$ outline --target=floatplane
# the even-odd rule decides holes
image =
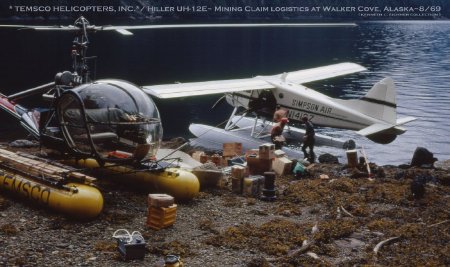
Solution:
[[[207,143],[212,146],[234,140],[242,140],[244,147],[251,148],[262,142],[267,142],[273,115],[277,105],[286,111],[290,121],[301,123],[301,119],[306,116],[314,125],[337,128],[355,130],[357,134],[364,136],[377,143],[386,144],[395,140],[398,135],[403,134],[406,130],[402,125],[414,120],[414,117],[397,118],[396,107],[396,94],[394,81],[390,78],[385,78],[378,82],[360,99],[351,99],[347,100],[332,98],[305,86],[303,84],[349,74],[366,71],[364,67],[354,63],[345,62],[331,65],[268,76],[258,76],[251,78],[228,80],[144,86],[144,91],[153,96],[160,98],[171,98],[206,95],[223,93],[227,103],[234,107],[231,115],[224,129],[200,124],[190,124],[190,130],[194,135],[204,140],[201,144]],[[315,140],[322,145],[349,148],[355,144],[351,141],[345,141],[327,136],[317,135]],[[295,140],[301,140],[305,130],[295,127],[287,127],[284,132],[285,137]],[[299,155],[298,150],[287,149],[287,153],[295,156]]]
[[[162,94],[154,94],[156,87],[147,87],[141,88],[127,81],[112,79],[92,80],[89,66],[92,58],[87,56],[89,41],[88,34],[103,31],[114,31],[124,35],[132,35],[131,30],[150,29],[236,27],[329,27],[338,26],[352,27],[356,24],[336,23],[310,24],[306,23],[246,24],[197,24],[163,25],[107,26],[92,26],[86,18],[80,16],[72,26],[0,25],[0,28],[30,29],[38,31],[50,31],[71,32],[75,34],[71,49],[72,69],[56,73],[55,81],[10,95],[0,94],[0,108],[19,122],[41,145],[61,152],[65,159],[63,166],[59,163],[23,153],[14,153],[4,149],[0,149],[0,187],[60,211],[80,217],[93,217],[101,211],[103,204],[101,193],[92,186],[95,178],[80,173],[80,169],[108,176],[114,176],[131,183],[133,181],[143,188],[170,194],[180,201],[194,198],[199,193],[199,183],[197,177],[190,172],[172,166],[169,157],[171,153],[159,159],[157,154],[162,138],[162,127],[158,109],[148,94],[152,94],[164,98]],[[29,109],[17,103],[29,96],[41,95],[49,103],[47,107],[39,109]],[[66,163],[77,167],[75,169],[67,167]],[[248,89],[264,89],[260,86]]]

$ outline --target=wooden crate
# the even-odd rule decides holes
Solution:
[[[246,168],[242,166],[236,165],[235,165],[231,167],[231,174],[233,178],[241,179],[245,177],[246,172]]]
[[[210,159],[211,159],[211,163],[212,161],[216,166],[220,167],[222,163],[222,157],[220,155],[216,154],[212,155]]]
[[[150,206],[148,210],[147,222],[147,226],[150,228],[157,230],[168,227],[174,224],[176,220],[176,210],[177,206],[178,205],[174,204],[167,208],[161,207],[156,207]]]
[[[174,199],[172,196],[165,194],[149,194],[148,197],[148,206],[159,207],[169,207],[174,204]]]
[[[247,164],[248,170],[250,175],[261,175],[265,172],[272,170],[272,159],[263,159],[256,157],[248,157],[247,160]]]
[[[237,156],[242,154],[242,143],[224,143],[223,146],[223,156],[230,156],[232,157]]]
[[[251,156],[258,157],[259,153],[259,149],[250,149],[246,151],[245,156],[246,159]]]
[[[201,156],[206,154],[205,153],[204,151],[196,151],[192,154],[192,158],[197,161],[200,162],[201,162]],[[206,159],[205,163],[207,161]]]
[[[274,144],[270,143],[266,143],[259,146],[259,158],[262,159],[271,159],[275,158],[275,153],[274,155],[275,148]]]

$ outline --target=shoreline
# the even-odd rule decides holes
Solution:
[[[121,228],[141,232],[146,241],[146,255],[144,261],[133,261],[133,263],[160,267],[164,256],[170,254],[179,255],[186,266],[271,266],[292,266],[321,264],[326,266],[363,264],[388,266],[411,265],[445,265],[450,262],[448,231],[450,186],[450,172],[436,169],[381,167],[372,179],[343,177],[344,164],[318,164],[310,169],[310,175],[299,180],[289,175],[275,178],[277,201],[268,202],[233,194],[230,179],[220,188],[207,189],[191,202],[178,204],[176,223],[172,227],[157,231],[146,228],[147,193],[137,191],[104,179],[98,179],[98,187],[103,192],[105,203],[104,210],[96,219],[86,222],[71,219],[0,192],[0,242],[5,248],[0,255],[0,264],[34,266],[50,265],[105,266],[129,266],[129,262],[122,261],[116,249],[116,241],[111,237],[114,231]],[[423,198],[414,198],[411,193],[411,184],[415,177],[422,175],[436,177],[426,184]],[[392,237],[400,238],[383,245],[375,256],[373,249],[382,241]],[[300,253],[304,242],[310,242],[309,248]],[[320,174],[327,174],[330,179],[319,179]],[[310,233],[316,224],[319,231]]]

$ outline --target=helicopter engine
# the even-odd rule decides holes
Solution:
[[[139,88],[131,83],[119,80],[100,80],[90,83],[86,83],[69,90],[65,90],[58,99],[56,103],[56,116],[63,139],[70,152],[81,157],[93,157],[102,162],[111,162],[141,160],[147,157],[154,158],[162,138],[162,127],[158,109],[152,100]]]

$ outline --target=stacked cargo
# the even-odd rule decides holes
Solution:
[[[203,151],[194,151],[192,154],[192,158],[204,164],[208,162],[212,162],[218,167],[224,167],[229,166],[229,161],[233,159],[234,158],[239,158],[242,154],[242,144],[240,143],[224,143],[223,146],[223,151],[222,155],[218,154],[208,155]]]
[[[232,192],[239,194],[241,194],[243,190],[243,180],[246,174],[246,168],[242,166],[236,165],[234,167],[233,165],[231,169],[232,183]]]
[[[278,175],[284,175],[290,173],[290,171],[292,167],[292,161],[287,158],[285,153],[281,150],[275,150],[274,152],[275,158],[273,162],[272,167],[273,171]]]
[[[263,173],[272,169],[272,162],[274,158],[274,153],[275,149],[274,144],[268,143],[260,145],[258,150],[253,149],[246,152],[246,158],[247,164],[249,171],[249,173],[253,175],[262,175]]]
[[[174,198],[172,196],[164,194],[149,194],[148,199],[148,209],[147,226],[155,230],[159,230],[170,226],[174,224],[176,219],[176,212],[177,206],[174,202]]]

